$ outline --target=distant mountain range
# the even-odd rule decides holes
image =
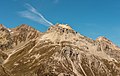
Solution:
[[[47,31],[45,32],[40,32],[37,30],[25,24],[23,24],[15,28],[7,28],[1,24],[0,25],[0,76],[120,76],[120,48],[111,42],[111,41],[104,37],[99,37],[95,40],[93,40],[85,36],[84,36],[77,32],[72,29],[69,25],[59,24],[54,25],[49,27]]]

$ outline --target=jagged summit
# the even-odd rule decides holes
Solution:
[[[99,41],[104,41],[102,40],[107,41],[111,41],[109,40],[105,37],[103,36],[98,37],[96,40]]]
[[[50,29],[49,27],[48,32],[53,32],[54,31],[62,33],[71,33],[75,34],[76,32],[67,24],[59,24],[57,23],[56,25],[50,26]]]
[[[57,24],[55,25],[66,29],[73,29],[67,24]]]
[[[26,24],[22,24],[17,27],[18,28],[25,28],[30,27],[30,26]]]
[[[43,40],[49,39],[54,42],[58,42],[67,41],[75,42],[74,41],[79,39],[80,38],[76,35],[78,35],[77,32],[74,31],[69,25],[65,24],[66,25],[62,24],[57,24],[53,26],[49,26],[51,27],[46,31],[48,32],[45,32],[45,33],[42,37],[41,39],[45,39]]]
[[[22,24],[16,27],[17,28],[13,28],[11,29],[21,30],[25,30],[26,28],[26,31],[29,30],[33,29],[34,30],[36,29],[26,24]]]
[[[113,41],[111,41],[105,37],[103,36],[101,36],[97,38],[96,41],[98,41],[102,43],[104,43],[104,45],[108,45],[115,46],[112,42]]]
[[[0,28],[3,27],[5,26],[2,24],[0,24]]]
[[[6,29],[6,27],[2,24],[0,24],[0,29]]]

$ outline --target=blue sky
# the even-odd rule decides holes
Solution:
[[[68,24],[75,30],[80,33],[93,39],[95,39],[100,36],[105,36],[116,44],[120,46],[120,6],[120,0],[0,0],[0,23],[5,25],[5,26],[10,28],[15,27],[21,24],[27,24],[43,32],[46,31],[49,26],[47,25],[49,24],[44,21],[38,21],[41,20],[41,16],[44,17],[45,20],[53,24],[60,23]],[[36,10],[32,10],[33,7]],[[29,15],[31,16],[28,16]]]

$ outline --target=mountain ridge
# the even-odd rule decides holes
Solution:
[[[40,32],[37,30],[25,24],[22,24],[22,25],[15,28],[4,28],[1,24],[2,29],[0,29],[0,76],[119,76],[120,74],[120,48],[116,46],[116,45],[106,38],[104,37],[99,37],[95,40],[93,40],[85,36],[84,36],[77,32],[72,29],[69,25],[59,24],[54,25],[49,27],[47,31],[45,32]]]

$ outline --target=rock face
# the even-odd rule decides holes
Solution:
[[[46,32],[42,33],[27,25],[24,24],[22,25],[12,29],[5,28],[3,25],[0,25],[0,76],[120,76],[120,48],[111,42],[111,41],[104,37],[100,37],[95,40],[93,40],[82,35],[74,31],[69,25],[57,24],[53,26],[50,27]]]

